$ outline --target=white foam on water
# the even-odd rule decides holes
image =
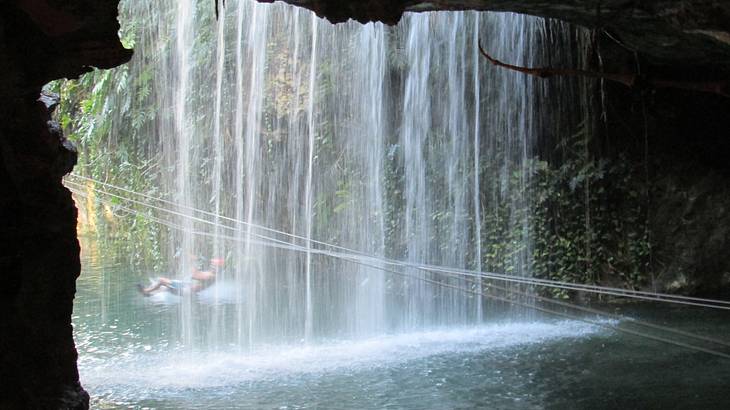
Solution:
[[[571,338],[582,338],[602,332],[602,328],[578,321],[491,324],[477,327],[444,329],[384,336],[356,341],[334,341],[313,345],[287,346],[265,346],[250,352],[215,352],[155,351],[154,347],[147,352],[123,353],[105,360],[81,358],[79,365],[83,385],[92,392],[134,391],[134,398],[143,399],[145,395],[172,394],[177,390],[222,388],[248,382],[269,381],[300,375],[323,375],[391,367],[436,355],[456,353],[485,352],[503,352],[507,349]]]

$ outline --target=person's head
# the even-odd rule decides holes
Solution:
[[[219,271],[223,268],[224,264],[224,259],[220,258],[211,258],[210,262],[210,266],[212,270],[217,271]]]

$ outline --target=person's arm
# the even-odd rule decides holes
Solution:
[[[202,281],[209,281],[215,279],[215,273],[211,271],[201,271],[197,269],[195,269],[191,277],[195,280]]]

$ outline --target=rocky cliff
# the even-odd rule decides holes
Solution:
[[[123,49],[117,37],[117,1],[38,1],[22,0],[0,4],[0,174],[0,312],[0,409],[75,409],[88,407],[88,396],[80,385],[76,365],[77,356],[72,336],[71,318],[76,279],[80,272],[79,247],[76,237],[76,210],[69,191],[62,186],[61,177],[72,169],[76,160],[75,148],[61,136],[59,125],[51,121],[51,113],[56,103],[54,96],[41,95],[41,86],[52,79],[76,76],[95,67],[106,68],[122,64],[130,58],[131,51]]]
[[[656,61],[667,64],[710,65],[730,65],[730,3],[724,1],[702,0],[596,0],[529,1],[511,0],[437,0],[433,1],[411,0],[369,0],[348,2],[337,0],[284,0],[288,3],[308,8],[333,22],[341,22],[351,18],[362,22],[371,21],[397,22],[404,12],[440,10],[474,10],[507,11],[559,19],[604,32],[629,49],[634,50]]]

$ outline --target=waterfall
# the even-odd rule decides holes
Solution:
[[[473,225],[474,239],[474,267],[476,271],[482,272],[482,255],[481,216],[480,183],[480,174],[481,140],[480,136],[481,108],[481,99],[477,97],[474,100],[474,105],[473,110],[474,114],[473,125],[473,150],[472,154],[473,162],[472,176],[473,180],[473,184],[471,188],[473,205],[473,215],[475,223]],[[472,60],[473,92],[475,96],[481,96],[481,84],[479,72],[479,55],[478,51],[480,39],[479,37],[480,29],[480,17],[477,12],[474,16],[474,29],[471,46],[473,55]],[[476,305],[476,321],[480,323],[483,319],[483,302],[482,298],[478,298]],[[478,289],[482,289],[482,278],[476,279],[476,285]]]
[[[152,66],[158,110],[153,129],[160,142],[160,184],[162,192],[179,205],[181,230],[168,234],[172,276],[187,278],[194,265],[191,255],[225,259],[225,266],[209,295],[217,302],[202,307],[191,297],[181,304],[178,328],[182,345],[215,349],[233,345],[246,350],[263,343],[315,342],[325,338],[355,338],[435,327],[472,325],[495,317],[505,310],[479,295],[487,281],[388,265],[383,259],[530,276],[531,237],[529,183],[534,167],[536,135],[544,128],[539,99],[548,92],[531,77],[491,66],[478,53],[479,42],[497,58],[508,63],[531,66],[545,64],[545,53],[539,49],[548,36],[570,36],[549,30],[542,19],[518,15],[473,12],[407,13],[396,28],[377,23],[331,25],[308,11],[284,4],[262,4],[251,0],[227,1],[216,22],[210,3],[189,1],[130,4],[131,15],[159,7],[131,64]],[[374,257],[365,262],[322,254],[324,242]],[[201,218],[194,208],[215,214],[212,226],[190,217]]]
[[[311,258],[312,254],[311,247],[313,209],[312,204],[313,173],[315,150],[315,134],[317,130],[314,121],[315,101],[316,97],[315,88],[317,79],[316,74],[317,38],[318,31],[316,28],[312,30],[311,45],[312,50],[309,69],[308,92],[307,115],[307,164],[304,213],[305,211],[306,249],[305,276],[306,287],[305,326],[305,341],[311,340],[313,321],[312,288],[311,268],[312,262]],[[312,15],[312,25],[316,27],[316,16]]]
[[[172,132],[177,138],[176,164],[178,168],[175,173],[176,201],[182,205],[183,210],[193,206],[194,188],[192,178],[192,165],[194,161],[191,128],[190,114],[191,108],[188,104],[191,87],[190,81],[191,61],[190,55],[194,16],[194,10],[192,1],[181,1],[177,3],[175,22],[176,39],[175,50],[176,80],[173,84],[174,96],[172,102],[174,109],[174,125]],[[190,256],[195,254],[192,235],[193,225],[190,212],[184,212],[185,217],[180,218],[179,224],[183,227],[178,254],[178,271],[188,271],[192,269],[192,262]],[[192,311],[192,303],[191,299],[185,299],[181,305],[180,314],[181,333],[183,344],[191,345],[193,340],[195,322]]]

